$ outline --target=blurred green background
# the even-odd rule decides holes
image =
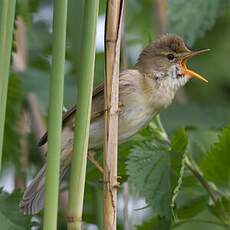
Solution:
[[[202,168],[201,161],[212,144],[217,141],[221,131],[230,121],[230,10],[230,0],[170,0],[166,1],[150,0],[125,0],[125,8],[124,31],[122,38],[121,69],[130,68],[134,65],[140,52],[151,40],[155,40],[162,31],[177,34],[183,37],[190,48],[194,50],[210,48],[210,52],[195,58],[189,62],[189,66],[209,80],[207,84],[192,78],[185,88],[179,91],[173,104],[161,114],[162,123],[170,137],[179,127],[184,127],[189,138],[189,154],[197,165]],[[9,196],[8,194],[16,190],[22,190],[27,183],[42,164],[44,158],[37,146],[38,138],[45,128],[48,109],[49,83],[52,42],[52,0],[17,0],[17,19],[15,24],[14,47],[14,52],[12,60],[12,69],[9,84],[4,143],[4,170],[0,183],[7,194],[3,193],[0,208],[0,213],[9,213],[12,207],[16,207],[21,194],[17,192]],[[150,207],[139,210],[135,210],[146,206],[144,198],[132,184],[128,186],[127,179],[126,164],[130,150],[137,143],[147,139],[151,136],[147,127],[138,134],[129,142],[120,146],[119,163],[119,173],[122,177],[119,195],[118,216],[119,229],[168,229],[167,225],[161,224],[156,225],[156,214]],[[186,219],[185,223],[175,224],[174,229],[182,230],[197,229],[208,229],[212,230],[226,229],[226,219],[220,218],[210,206],[210,199],[207,194],[197,181],[186,171],[181,190],[177,198],[177,204],[182,208],[178,211],[176,219]],[[64,104],[67,109],[76,103],[79,62],[81,58],[80,48],[83,40],[81,36],[82,15],[83,11],[79,1],[69,0],[68,27],[66,50],[65,87]],[[102,191],[101,176],[89,162],[88,169],[84,210],[84,229],[102,229]],[[104,77],[104,60],[103,47],[106,0],[100,0],[100,14],[98,20],[96,64],[94,85],[100,84]],[[21,222],[17,220],[18,216],[12,219],[16,224],[9,229],[29,229],[31,224],[31,218],[21,217]],[[59,229],[65,229],[65,211],[60,211]],[[32,219],[33,229],[39,229],[41,216]],[[226,167],[226,174],[230,175],[230,170],[226,163],[230,163],[230,156],[222,159]],[[226,186],[223,190],[224,198],[229,197],[230,187]],[[226,202],[228,213],[230,213],[230,203]],[[63,192],[63,203],[67,193]],[[129,215],[125,222],[124,215]],[[10,200],[6,206],[4,201]],[[230,154],[230,148],[225,151]],[[128,204],[128,211],[124,206]],[[11,202],[10,208],[6,207]]]

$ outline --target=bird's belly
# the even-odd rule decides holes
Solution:
[[[118,138],[120,143],[125,141],[133,135],[138,132],[138,130],[145,126],[152,117],[154,114],[154,112],[148,108],[147,109],[144,105],[138,107],[136,106],[125,106],[122,111],[119,115],[119,116]],[[99,119],[91,123],[90,128],[89,145],[89,149],[101,147],[103,143],[104,135],[104,119]]]
[[[154,112],[148,108],[147,108],[144,106],[140,106],[138,107],[129,107],[125,109],[123,113],[120,114],[119,119],[119,142],[122,142],[126,140],[135,134],[143,127],[147,124],[154,114]]]

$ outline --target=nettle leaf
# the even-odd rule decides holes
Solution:
[[[22,108],[23,94],[20,79],[15,75],[11,75],[9,79],[8,93],[7,98],[6,112],[5,123],[4,139],[3,146],[3,157],[4,161],[13,161],[17,164],[19,161],[19,137],[18,125],[18,121],[20,114],[21,106]]]
[[[210,149],[206,154],[201,162],[200,167],[200,168],[203,173],[204,177],[208,180],[213,182],[218,186],[221,188],[230,189],[230,154],[230,125],[223,130],[223,131],[219,137],[219,138],[218,142],[212,145]]]
[[[218,130],[204,129],[194,129],[187,132],[187,133],[189,137],[189,144],[187,152],[193,160],[195,162],[198,164],[203,157],[206,152],[210,149],[210,146],[218,141],[218,136],[219,132]]]
[[[169,28],[171,32],[181,35],[191,46],[197,38],[203,36],[205,32],[211,28],[214,25],[217,18],[222,12],[224,8],[228,5],[226,0],[211,0],[207,1],[201,0],[189,0],[191,1],[183,0],[176,0],[172,1],[168,0],[169,8],[168,6],[169,12]]]
[[[171,210],[169,208],[171,202],[170,197],[169,191],[170,187],[170,157],[168,149],[153,142],[144,142],[132,149],[127,164],[127,168],[130,182],[134,184],[135,186],[146,199],[146,202],[152,205],[156,213],[160,216],[165,216],[169,218],[171,214]]]
[[[177,153],[185,152],[188,144],[188,138],[186,134],[184,129],[182,128],[177,130],[172,138],[171,149],[172,152]]]
[[[21,230],[30,229],[30,217],[26,216],[23,215],[20,211],[18,205],[20,197],[20,193],[17,192],[10,195],[6,193],[2,192],[0,194],[0,220],[1,226],[0,228],[6,230]]]
[[[155,141],[147,141],[135,146],[131,151],[127,163],[127,172],[129,176],[129,181],[134,184],[134,185],[141,195],[145,197],[147,203],[151,205],[155,214],[170,220],[172,212],[171,208],[172,202],[172,198],[177,195],[179,189],[178,185],[178,181],[180,177],[181,173],[182,162],[183,156],[185,152],[187,144],[187,138],[185,134],[184,130],[180,129],[175,135],[172,139],[172,143],[171,146],[165,145]]]
[[[180,188],[182,184],[182,179],[184,174],[185,166],[185,154],[188,144],[188,138],[186,134],[184,129],[181,128],[176,132],[172,138],[171,145],[171,151],[170,149],[171,156],[170,161],[171,159],[171,189],[173,189],[172,199],[171,203],[171,207],[174,208],[176,199],[178,195]]]

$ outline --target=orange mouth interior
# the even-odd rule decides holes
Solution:
[[[189,77],[196,77],[196,78],[201,80],[205,82],[207,82],[209,81],[197,73],[192,70],[189,69],[186,64],[187,64],[188,59],[193,56],[209,51],[209,49],[202,49],[204,50],[196,51],[192,51],[190,52],[185,56],[184,57],[181,61],[180,63],[182,67],[182,69],[185,75],[187,75]]]

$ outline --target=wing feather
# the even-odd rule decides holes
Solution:
[[[65,124],[71,119],[72,119],[75,114],[77,107],[76,109],[76,105],[71,108],[65,113],[64,113],[63,117],[62,126],[64,127]],[[103,93],[104,89],[104,83],[101,83],[94,89],[93,94],[93,98],[94,98],[102,93]],[[48,135],[48,130],[41,138],[38,143],[38,146],[40,146],[44,145],[47,141]],[[94,120],[100,116],[104,113],[103,110],[101,111],[92,111],[91,118],[91,120]]]

